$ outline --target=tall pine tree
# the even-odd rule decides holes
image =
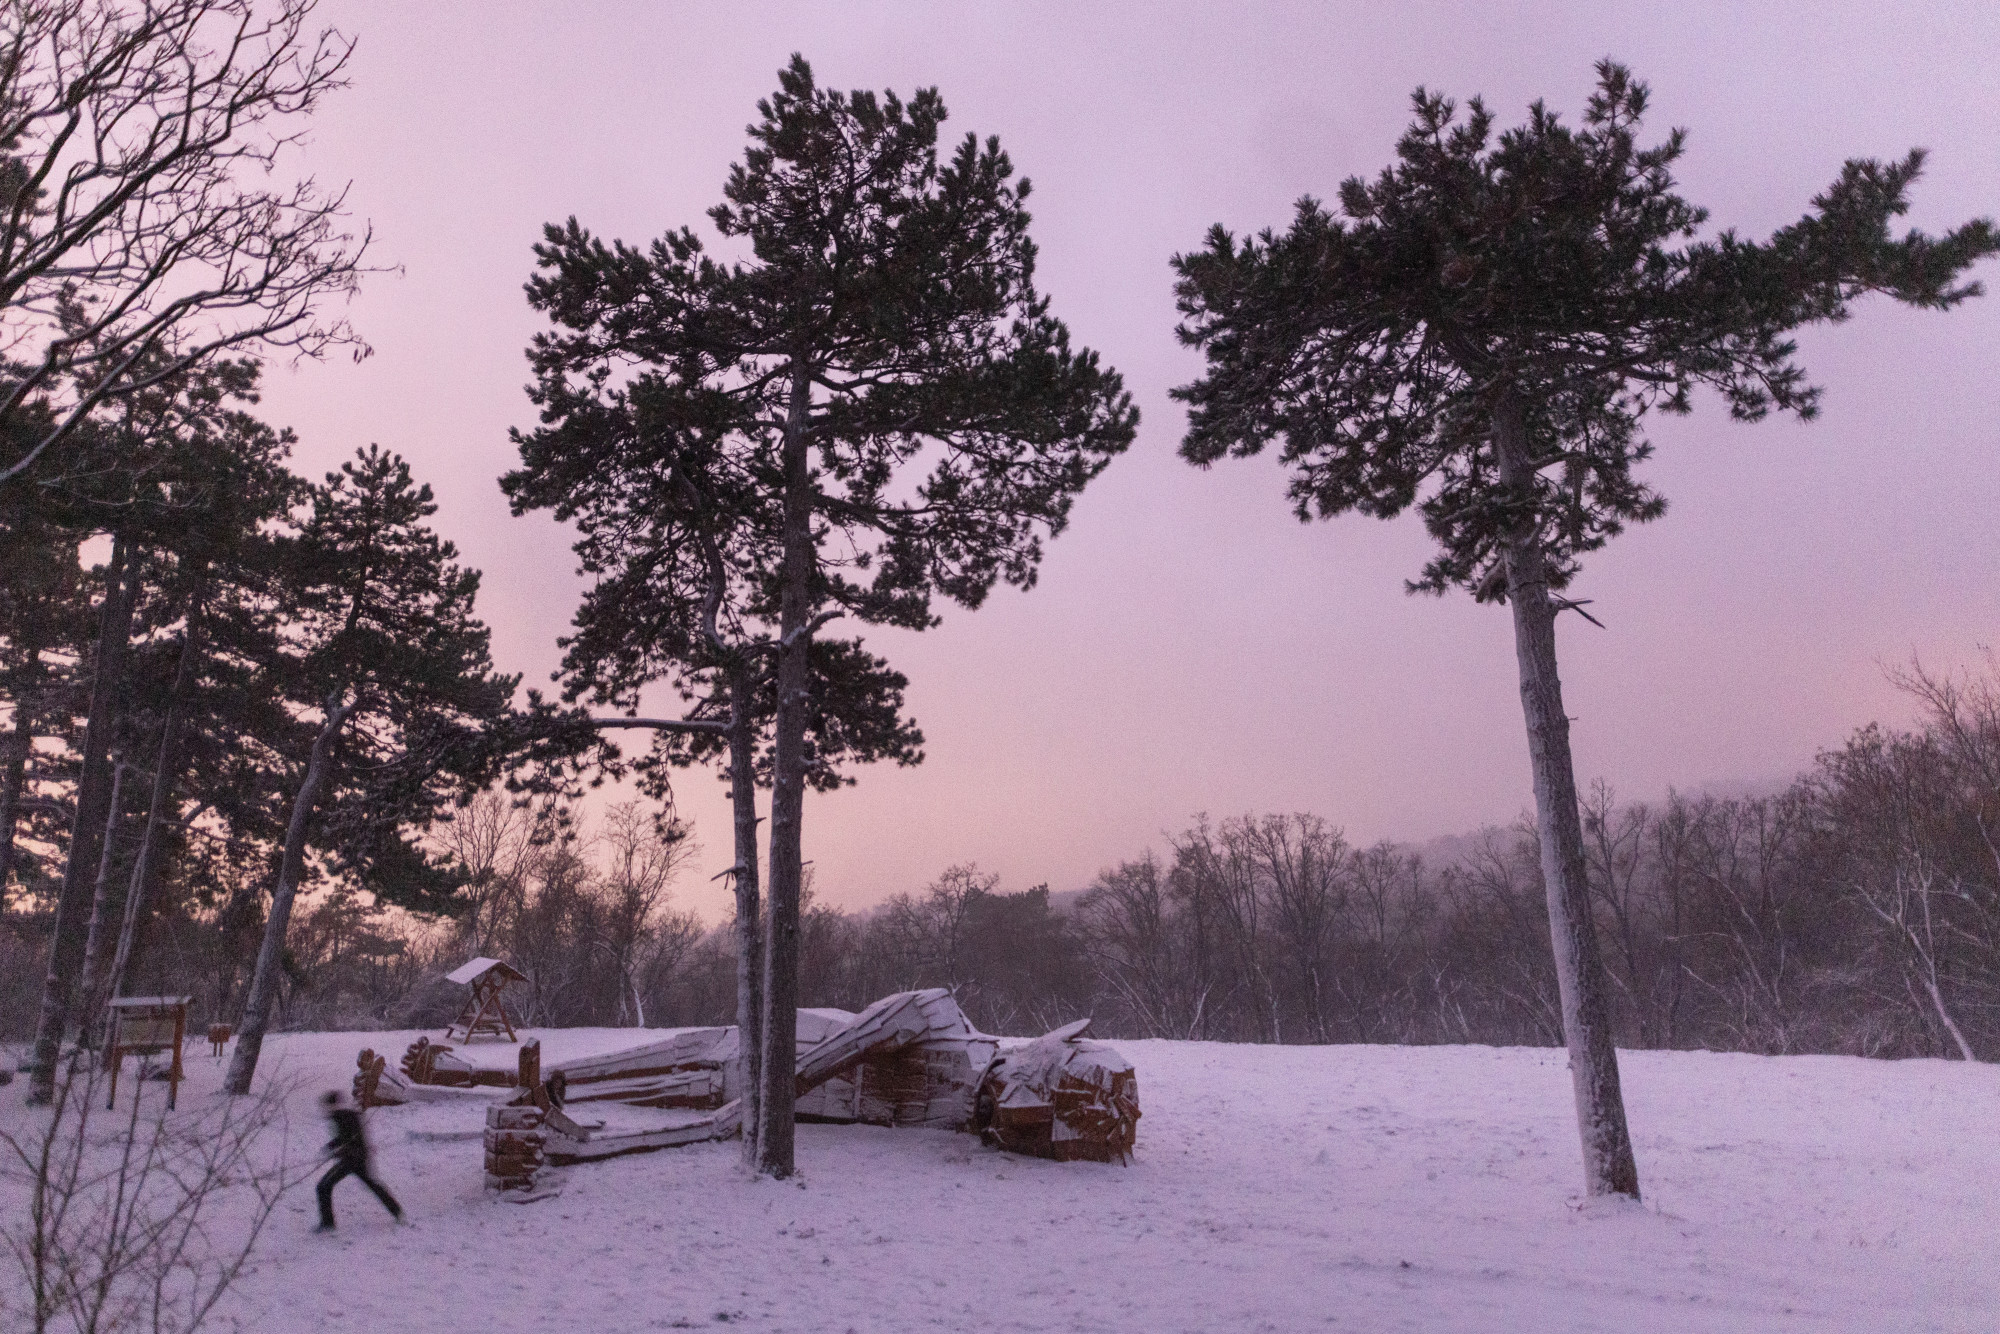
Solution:
[[[307,872],[308,847],[319,846],[331,867],[393,904],[431,912],[447,906],[456,882],[414,841],[423,830],[494,778],[498,760],[492,733],[507,720],[516,679],[492,671],[487,627],[473,615],[479,574],[456,563],[457,551],[427,524],[436,507],[429,487],[416,482],[403,459],[370,445],[315,490],[294,550],[292,647],[284,665],[288,694],[316,725],[304,753],[296,756],[289,822],[225,1089],[238,1095],[249,1091],[275,1001],[290,913]]]
[[[51,1096],[58,1049],[73,1029],[91,1027],[117,863],[114,835],[124,813],[113,797],[127,788],[119,775],[147,768],[130,732],[134,685],[133,642],[152,625],[188,616],[187,594],[203,581],[183,579],[279,510],[292,494],[281,460],[288,440],[244,411],[255,399],[258,368],[248,361],[213,361],[177,371],[143,365],[150,385],[101,408],[74,440],[76,471],[41,485],[25,507],[39,524],[73,543],[94,535],[110,538],[93,644],[82,657],[87,693],[75,755],[76,778],[61,886],[55,898],[32,1064],[31,1098]],[[51,550],[58,562],[74,558]]]
[[[1727,232],[1699,240],[1707,214],[1676,194],[1671,169],[1685,142],[1680,130],[1648,149],[1635,140],[1648,89],[1608,60],[1578,129],[1537,102],[1525,125],[1495,137],[1492,114],[1476,99],[1461,122],[1451,101],[1420,89],[1393,167],[1340,186],[1341,218],[1305,198],[1289,230],[1238,241],[1218,225],[1201,250],[1176,258],[1183,341],[1207,353],[1207,373],[1175,393],[1191,408],[1182,456],[1200,466],[1280,445],[1301,520],[1354,511],[1389,518],[1415,506],[1441,549],[1412,587],[1434,593],[1457,587],[1512,610],[1554,950],[1589,1192],[1639,1195],[1591,914],[1569,736],[1557,673],[1555,623],[1581,559],[1629,524],[1658,518],[1665,503],[1632,472],[1652,451],[1641,429],[1650,411],[1688,412],[1696,386],[1715,387],[1740,421],[1779,410],[1812,417],[1818,394],[1794,359],[1794,328],[1846,319],[1852,299],[1873,290],[1914,305],[1944,310],[1978,293],[1961,273],[2000,245],[1989,222],[1975,221],[1939,237],[1890,235],[1924,159],[1918,151],[1897,162],[1851,161],[1805,217],[1760,244]]]
[[[805,60],[795,56],[749,130],[752,143],[709,218],[743,262],[715,260],[685,227],[642,249],[601,243],[573,221],[548,237],[529,296],[559,327],[543,344],[547,357],[651,366],[687,424],[711,423],[732,460],[727,471],[755,485],[737,505],[774,516],[771,542],[758,548],[757,599],[776,644],[762,1107],[757,1149],[762,1170],[781,1177],[793,1171],[793,1079],[803,824],[815,635],[835,615],[921,630],[935,623],[937,595],[976,608],[997,581],[1031,586],[1046,537],[1063,528],[1076,493],[1132,440],[1137,418],[1118,376],[1076,348],[1035,287],[1027,188],[996,141],[968,136],[941,162],[937,134],[946,110],[935,89],[900,97],[819,89]]]

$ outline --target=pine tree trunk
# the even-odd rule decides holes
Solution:
[[[806,716],[813,546],[808,434],[811,384],[807,366],[795,360],[784,444],[783,552],[773,787],[771,802],[769,920],[766,934],[762,1069],[763,1091],[757,1150],[759,1171],[782,1179],[795,1168],[796,1024],[799,918],[802,869],[802,819],[805,772],[804,739]]]
[[[162,729],[144,833],[128,887],[122,923],[113,962],[106,979],[105,995],[114,998],[121,994],[134,951],[138,925],[157,882],[161,827],[171,800],[179,759],[179,736],[186,709],[186,697],[193,679],[193,666],[201,654],[200,604],[198,598],[190,607],[188,627],[179,658]]]
[[[0,913],[6,909],[6,887],[12,873],[20,799],[25,780],[26,764],[33,745],[35,721],[29,686],[18,692],[14,704],[13,725],[7,736],[4,751],[0,751]],[[39,665],[39,648],[30,645],[27,656],[31,665]]]
[[[85,943],[87,892],[97,863],[112,777],[108,754],[115,706],[130,636],[138,578],[124,540],[117,539],[108,565],[90,701],[82,747],[82,761],[65,872],[54,914],[47,972],[44,979],[31,1064],[29,1103],[43,1106],[52,1101],[60,1050],[70,1024],[74,984]]]
[[[292,809],[280,873],[237,1032],[237,1043],[225,1084],[225,1093],[242,1096],[250,1091],[277,986],[289,917],[303,871],[307,827],[316,799],[331,771],[333,742],[354,706],[337,704],[337,693],[326,700],[326,718],[312,748],[307,767]]]
[[[1563,1022],[1583,1150],[1587,1194],[1640,1197],[1636,1165],[1625,1114],[1606,994],[1606,981],[1593,926],[1578,798],[1558,671],[1554,623],[1557,609],[1550,594],[1546,556],[1535,533],[1508,540],[1503,549],[1536,800],[1538,833]],[[1502,482],[1511,489],[1526,490],[1533,475],[1522,405],[1509,393],[1496,404],[1493,415],[1493,439]]]
[[[100,848],[99,861],[92,898],[92,909],[86,934],[81,977],[77,986],[79,1045],[89,1049],[98,1023],[100,1003],[99,986],[104,962],[105,938],[109,931],[111,875],[115,849],[115,832],[121,814],[123,777],[129,766],[121,760],[114,764],[112,786]]]
[[[734,830],[737,964],[737,1008],[740,1115],[744,1164],[754,1171],[759,1163],[757,1152],[761,1127],[758,1112],[762,1104],[762,1011],[761,902],[755,795],[754,744],[750,718],[754,684],[748,668],[737,664],[728,672],[731,706],[730,756]]]

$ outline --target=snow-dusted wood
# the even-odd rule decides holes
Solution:
[[[800,1115],[817,1120],[956,1129],[968,1128],[979,1082],[998,1050],[998,1040],[974,1030],[947,990],[937,988],[893,994],[871,1005],[847,1025],[802,1053],[797,1076]]]
[[[549,1110],[542,1123],[540,1147],[544,1161],[556,1166],[651,1151],[729,1137],[741,1127],[736,1115],[738,1103],[708,1113],[662,1110],[653,1125],[607,1127],[577,1120],[562,1110]]]
[[[504,1087],[513,1086],[514,1076],[505,1071],[480,1070],[453,1054],[453,1048],[447,1045],[432,1043],[428,1038],[420,1037],[406,1051],[400,1063],[405,1078],[410,1084],[452,1087],[469,1087],[477,1084]]]
[[[505,1188],[525,1188],[532,1185],[535,1174],[543,1162],[544,1120],[548,1110],[531,1102],[488,1107],[483,1141],[485,1170],[490,1183]]]
[[[469,961],[448,975],[445,980],[468,986],[471,993],[456,1019],[447,1028],[446,1037],[469,1041],[481,1035],[499,1037],[504,1035],[508,1042],[518,1041],[514,1026],[501,998],[501,992],[510,982],[526,980],[525,976],[502,961],[481,957]]]
[[[1130,1161],[1140,1114],[1135,1070],[1127,1060],[1105,1044],[1084,1040],[1088,1019],[1063,1026],[1030,1043],[1003,1053],[989,1068],[981,1082],[974,1121],[986,1141],[1009,1151],[1065,1161]]]
[[[373,1106],[399,1105],[406,1101],[394,1083],[385,1089],[383,1081],[386,1070],[386,1058],[377,1054],[373,1049],[363,1048],[357,1058],[357,1070],[352,1087],[353,1100],[356,1107],[364,1110]]]
[[[857,1015],[835,1010],[799,1010],[796,1019],[795,1105],[799,1119],[976,1131],[1003,1149],[1061,1160],[1124,1161],[1132,1154],[1139,1111],[1132,1065],[1102,1043],[1083,1041],[1084,1019],[1002,1054],[1000,1040],[974,1030],[948,991],[936,988],[886,996]],[[568,1164],[729,1137],[741,1131],[744,1100],[729,1087],[738,1069],[736,1028],[686,1029],[637,1048],[551,1065],[544,1080],[487,1113],[487,1174],[500,1185],[526,1186],[542,1163]],[[406,1072],[459,1082],[472,1073],[444,1049],[420,1039],[405,1059]]]
[[[457,985],[469,986],[496,968],[508,967],[501,961],[490,957],[480,956],[472,959],[446,975],[445,980]]]
[[[683,1030],[664,1040],[621,1052],[550,1065],[549,1074],[561,1073],[566,1081],[566,1101],[618,1101],[638,1106],[709,1109],[720,1106],[725,1099],[728,1068],[735,1055],[734,1029],[723,1026]]]
[[[168,1109],[176,1107],[178,1087],[183,1078],[182,1047],[184,1041],[189,995],[117,998],[108,1004],[112,1020],[104,1058],[111,1071],[107,1107],[114,1106],[119,1071],[125,1056],[169,1055],[168,1077],[169,1082]]]

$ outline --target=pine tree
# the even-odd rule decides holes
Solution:
[[[76,682],[65,660],[79,659],[90,636],[89,582],[79,560],[79,536],[19,490],[0,496],[0,568],[8,572],[0,584],[0,699],[9,711],[6,729],[0,740],[0,916],[8,911],[17,892],[23,899],[45,890],[53,872],[31,843],[47,843],[59,836],[57,814],[35,793],[46,770],[47,756],[37,756],[37,739],[65,736]],[[31,840],[19,838],[25,828]]]
[[[772,516],[770,541],[757,546],[753,604],[776,643],[762,1107],[758,1143],[761,1170],[782,1176],[793,1170],[793,1089],[803,798],[809,780],[813,637],[834,616],[921,630],[935,623],[935,596],[976,608],[997,581],[1032,586],[1045,538],[1064,527],[1074,495],[1132,440],[1137,418],[1118,376],[1071,342],[1034,285],[1026,185],[996,141],[969,136],[941,163],[937,135],[946,110],[935,89],[912,97],[824,91],[796,55],[750,129],[752,143],[709,216],[722,237],[750,254],[741,264],[714,260],[691,230],[673,231],[643,250],[601,243],[573,221],[549,234],[529,296],[560,328],[543,344],[549,357],[649,366],[683,430],[710,429],[731,458],[726,472],[754,483],[742,512]]]
[[[457,551],[427,525],[436,508],[429,486],[417,484],[404,460],[370,445],[317,488],[294,550],[292,652],[285,666],[287,694],[317,725],[297,768],[282,855],[225,1088],[235,1094],[248,1093],[271,1017],[290,912],[305,875],[308,846],[320,847],[334,871],[363,885],[382,900],[423,912],[446,908],[457,883],[415,840],[422,831],[494,778],[500,761],[492,736],[507,717],[516,680],[491,669],[488,628],[473,615],[479,574],[456,564]]]
[[[254,401],[258,370],[252,362],[216,361],[174,371],[165,355],[134,364],[149,386],[104,406],[73,439],[76,472],[41,486],[32,502],[13,497],[7,503],[72,544],[94,534],[112,539],[86,672],[89,688],[76,752],[74,798],[61,885],[56,895],[32,1063],[31,1097],[44,1101],[52,1092],[57,1052],[80,1019],[88,1029],[104,957],[115,867],[114,847],[106,842],[124,813],[116,799],[128,768],[146,769],[130,743],[134,637],[151,619],[171,621],[186,614],[182,596],[168,589],[177,572],[199,567],[282,504],[290,493],[281,462],[286,440],[248,415],[240,406]]]
[[[140,812],[137,848],[118,870],[122,902],[101,886],[85,950],[81,988],[86,1035],[102,999],[120,994],[170,860],[187,848],[182,798],[236,838],[271,840],[269,801],[258,801],[277,775],[256,757],[280,751],[296,725],[266,692],[247,691],[232,659],[248,652],[265,664],[278,657],[278,618],[271,594],[281,547],[275,528],[303,493],[303,483],[285,467],[293,437],[268,426],[246,409],[255,403],[262,369],[253,360],[208,363],[167,383],[177,391],[184,418],[173,450],[152,473],[127,537],[146,552],[139,639],[130,651],[118,748],[138,772],[134,803]]]
[[[531,350],[539,377],[530,394],[542,410],[543,428],[515,435],[524,466],[501,480],[518,513],[543,507],[577,528],[580,571],[596,580],[583,597],[559,675],[568,702],[583,698],[621,709],[628,717],[590,720],[591,727],[648,727],[656,733],[652,754],[640,763],[643,789],[669,799],[671,768],[722,758],[731,793],[734,855],[730,870],[736,905],[738,1060],[745,1159],[754,1165],[761,1065],[760,1044],[748,1039],[761,1025],[761,900],[755,790],[770,774],[768,738],[775,715],[772,639],[758,610],[754,576],[775,525],[752,480],[733,474],[712,422],[691,431],[675,411],[681,401],[655,372],[643,372],[626,384],[597,350],[544,339]],[[807,782],[821,791],[843,782],[842,766],[890,758],[907,765],[921,761],[922,734],[902,716],[903,677],[855,641],[814,640]],[[668,681],[690,706],[686,719],[636,720],[642,687]]]
[[[1393,516],[1415,506],[1440,549],[1412,588],[1435,593],[1457,587],[1512,608],[1550,918],[1589,1192],[1639,1195],[1587,891],[1575,782],[1556,662],[1555,621],[1582,558],[1630,524],[1659,518],[1665,502],[1633,473],[1652,450],[1641,429],[1650,411],[1689,412],[1696,386],[1716,388],[1739,421],[1777,410],[1809,419],[1818,404],[1788,334],[1802,325],[1845,320],[1854,297],[1876,290],[1913,305],[1944,310],[1978,293],[1962,272],[2000,246],[1990,222],[1975,221],[1939,237],[1890,235],[1924,160],[1918,151],[1897,162],[1851,161],[1805,217],[1758,244],[1726,231],[1700,240],[1706,213],[1677,195],[1670,169],[1685,146],[1679,129],[1649,149],[1636,142],[1648,88],[1608,60],[1578,129],[1537,102],[1524,126],[1494,137],[1492,114],[1475,99],[1461,121],[1451,101],[1420,89],[1394,164],[1372,182],[1353,177],[1339,189],[1343,218],[1304,198],[1289,230],[1238,241],[1218,225],[1201,250],[1175,258],[1184,342],[1207,353],[1205,376],[1175,392],[1191,409],[1182,455],[1196,465],[1257,453],[1279,438],[1297,517]]]

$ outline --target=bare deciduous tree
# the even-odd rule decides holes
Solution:
[[[187,1334],[205,1324],[249,1260],[284,1191],[303,1180],[310,1163],[292,1164],[269,1141],[283,1138],[283,1089],[268,1089],[253,1099],[220,1100],[204,1110],[170,1114],[157,1090],[135,1079],[129,1111],[109,1125],[95,1107],[102,1077],[94,1070],[75,1069],[58,1081],[55,1100],[28,1130],[0,1131],[6,1161],[0,1179],[24,1195],[25,1209],[9,1209],[0,1223],[0,1240],[18,1269],[22,1285],[0,1287],[0,1310],[10,1329],[105,1334],[126,1330]]]
[[[353,42],[312,20],[318,0],[153,0],[137,7],[100,0],[7,0],[0,24],[0,352],[0,434],[18,443],[0,461],[0,485],[21,476],[105,401],[142,390],[224,350],[255,345],[315,357],[338,345],[366,350],[345,320],[325,313],[330,300],[354,292],[369,239],[345,231],[344,192],[284,175],[302,137],[301,124],[342,80]]]
[[[1342,833],[1320,817],[1300,813],[1241,822],[1240,832],[1269,890],[1273,926],[1289,958],[1309,1030],[1318,1042],[1330,1041],[1324,998],[1329,951],[1346,914],[1351,886],[1350,849]]]
[[[1215,983],[1206,952],[1196,947],[1192,925],[1176,908],[1169,886],[1156,858],[1150,852],[1102,873],[1080,902],[1079,916],[1088,952],[1100,984],[1130,1017],[1138,1036],[1197,1040],[1207,1035],[1208,1005]]]
[[[599,840],[604,860],[598,883],[599,946],[619,979],[618,1023],[644,1027],[647,1022],[640,983],[662,947],[680,939],[682,932],[663,937],[659,929],[671,881],[698,847],[686,839],[686,828],[674,820],[661,821],[642,811],[635,801],[613,806],[606,814]]]
[[[1282,1016],[1267,965],[1268,933],[1264,913],[1267,900],[1250,840],[1251,817],[1227,820],[1212,827],[1205,816],[1173,842],[1175,861],[1173,876],[1178,891],[1196,913],[1217,923],[1254,1017],[1258,1041],[1283,1042]]]

